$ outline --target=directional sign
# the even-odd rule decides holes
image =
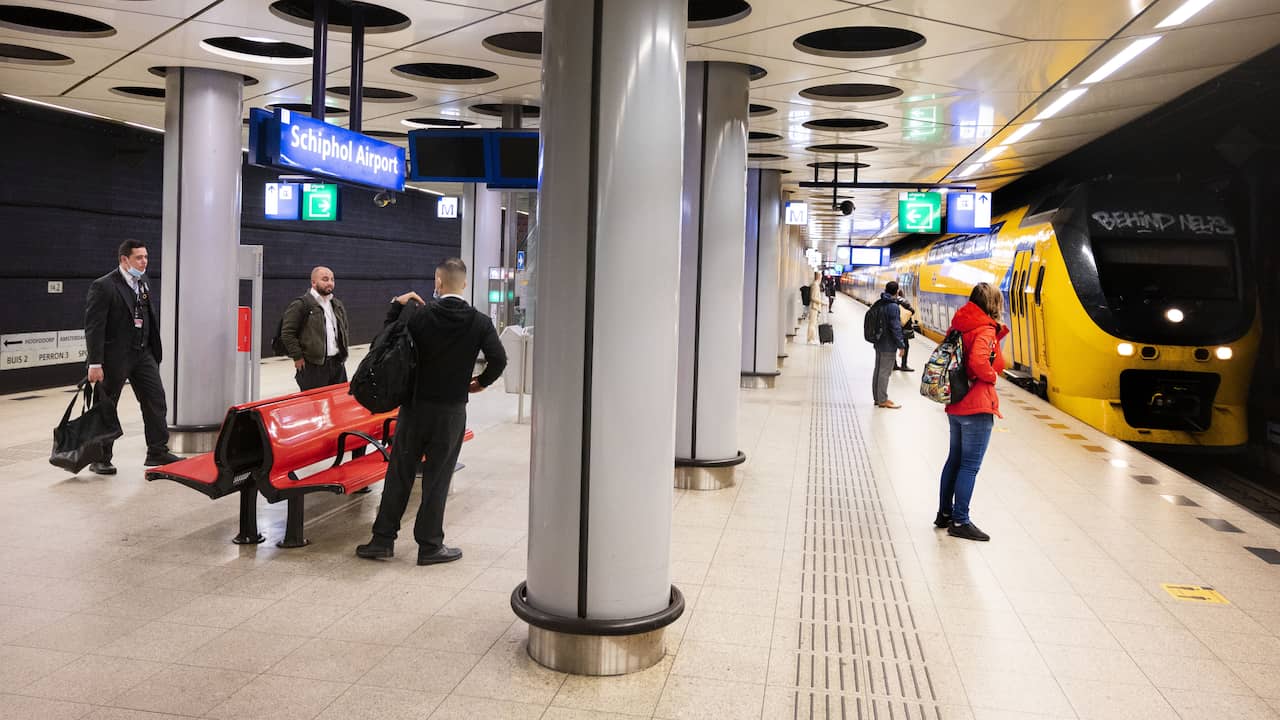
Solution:
[[[445,219],[454,219],[458,217],[459,198],[450,196],[441,196],[437,202],[437,217]]]
[[[808,222],[808,216],[807,203],[796,201],[786,202],[785,211],[785,225],[806,225]]]
[[[906,233],[929,233],[936,234],[941,232],[941,194],[934,192],[905,192],[899,194],[899,232]]]
[[[333,221],[338,219],[339,211],[338,186],[331,184],[306,183],[302,185],[302,219],[309,221]]]
[[[69,330],[8,334],[0,335],[0,370],[7,370],[79,362],[83,362],[87,356],[83,330]]]
[[[964,192],[966,193],[950,193],[947,197],[947,232],[952,233],[972,233],[989,231],[991,222],[991,193],[986,193]]]

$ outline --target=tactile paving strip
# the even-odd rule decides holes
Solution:
[[[795,652],[793,717],[850,720],[942,720],[936,696],[881,499],[874,477],[865,441],[836,351],[826,362],[818,362],[812,385],[812,425],[805,507],[805,537],[799,621]]]

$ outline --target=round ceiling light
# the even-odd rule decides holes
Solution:
[[[401,120],[401,124],[408,127],[417,128],[445,127],[462,128],[475,126],[477,123],[467,120],[447,118],[435,118],[425,117],[423,118],[411,118]]]
[[[820,169],[859,169],[869,167],[868,163],[841,161],[821,161],[806,164],[808,167]]]
[[[374,102],[405,102],[416,100],[416,96],[406,92],[390,89],[366,86],[361,89],[361,96],[363,100]],[[350,87],[346,86],[329,87],[326,91],[342,97],[350,97]]]
[[[748,142],[766,142],[770,141],[781,140],[782,136],[778,134],[760,131],[749,131],[748,136]]]
[[[7,43],[0,43],[0,62],[20,64],[52,66],[73,64],[74,60],[70,57],[56,52],[27,46]]]
[[[163,78],[167,76],[167,67],[163,66],[153,66],[147,69],[150,74]],[[243,83],[245,87],[259,84],[257,79],[247,75],[243,75]]]
[[[265,38],[252,38],[228,36],[203,39],[199,45],[207,51],[221,56],[247,62],[292,65],[308,65],[312,63],[312,51],[308,48],[292,43]]]
[[[805,34],[797,38],[793,43],[795,48],[807,53],[826,57],[849,58],[864,58],[888,56],[917,49],[925,44],[926,38],[919,33],[907,29],[876,26],[858,26],[823,29]]]
[[[504,55],[523,59],[536,60],[541,58],[542,50],[542,33],[533,31],[523,31],[496,34],[485,38],[482,42],[482,46],[493,52]]]
[[[479,114],[501,117],[503,114],[503,110],[506,105],[499,103],[484,103],[471,106],[471,110]],[[522,117],[531,118],[535,118],[540,116],[540,110],[539,106],[529,105],[519,105]]]
[[[375,137],[383,138],[391,140],[407,138],[407,133],[395,131],[377,130],[362,130],[363,134]]]
[[[267,105],[268,109],[281,109],[310,114],[313,106],[309,103],[275,103]],[[326,115],[347,114],[348,110],[344,108],[325,105],[325,111]]]
[[[886,100],[894,98],[904,94],[901,89],[885,85],[861,83],[839,83],[809,87],[799,92],[800,96],[812,100],[842,102],[862,102]]]
[[[755,81],[763,78],[768,74],[766,70],[760,66],[747,64],[746,67],[747,67],[750,81]]]
[[[712,27],[729,24],[745,18],[752,12],[750,4],[741,0],[688,0],[688,27],[696,29]]]
[[[353,8],[358,7],[362,12],[365,31],[369,33],[383,33],[392,32],[409,27],[411,21],[409,17],[395,10],[364,2],[328,0],[328,20],[330,29],[342,32],[350,32],[353,21]],[[310,26],[314,21],[314,0],[279,0],[270,5],[270,11],[278,17],[298,24]]]
[[[6,27],[26,32],[60,36],[87,38],[100,38],[115,35],[117,31],[114,27],[98,20],[80,15],[44,8],[13,5],[0,5],[0,27]]]
[[[766,161],[786,159],[786,155],[771,153],[748,153],[748,160]]]
[[[151,100],[163,100],[166,94],[165,88],[161,87],[135,86],[117,86],[110,88],[110,92],[120,95],[133,98],[141,98]]]
[[[761,104],[751,103],[749,106],[749,116],[756,117],[769,115],[777,113],[777,109],[773,107]]]
[[[409,79],[420,80],[430,80],[436,82],[452,84],[472,84],[489,82],[498,79],[498,74],[483,68],[465,65],[444,63],[410,63],[395,66],[391,71],[395,74]]]
[[[807,129],[843,132],[863,132],[880,130],[888,127],[887,123],[883,121],[859,118],[827,118],[808,121],[802,124]]]
[[[818,153],[843,154],[863,153],[872,152],[879,149],[875,146],[861,144],[841,143],[830,143],[813,145],[806,148],[807,151]]]

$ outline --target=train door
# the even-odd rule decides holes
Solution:
[[[1013,270],[1009,292],[1009,313],[1011,325],[1011,336],[1010,341],[1015,369],[1030,367],[1032,353],[1030,341],[1031,334],[1028,325],[1028,316],[1026,310],[1026,289],[1029,272],[1031,252],[1026,249],[1015,254]]]
[[[1039,263],[1034,276],[1033,295],[1033,306],[1032,310],[1034,319],[1034,354],[1037,374],[1043,375],[1048,371],[1048,361],[1045,325],[1043,307],[1043,293],[1046,268],[1044,264]]]

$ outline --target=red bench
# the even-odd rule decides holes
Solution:
[[[251,418],[258,408],[295,398],[335,392],[335,386],[254,401],[229,408],[220,427],[213,451],[147,470],[144,477],[149,481],[160,479],[170,480],[191,488],[215,500],[235,492],[240,492],[240,531],[232,541],[238,544],[254,544],[263,542],[265,538],[257,530],[256,500],[257,492],[254,481],[254,473],[260,469],[264,455],[260,425]],[[345,384],[340,391],[347,392]]]
[[[264,461],[256,473],[256,486],[269,503],[288,501],[285,537],[277,546],[291,548],[309,544],[303,535],[305,495],[315,492],[350,494],[367,490],[369,486],[385,478],[396,412],[372,414],[346,392],[335,395],[300,397],[262,407],[256,413],[266,440]],[[331,466],[304,476],[300,471],[307,467],[332,460]],[[468,430],[463,440],[470,440],[474,435]]]

